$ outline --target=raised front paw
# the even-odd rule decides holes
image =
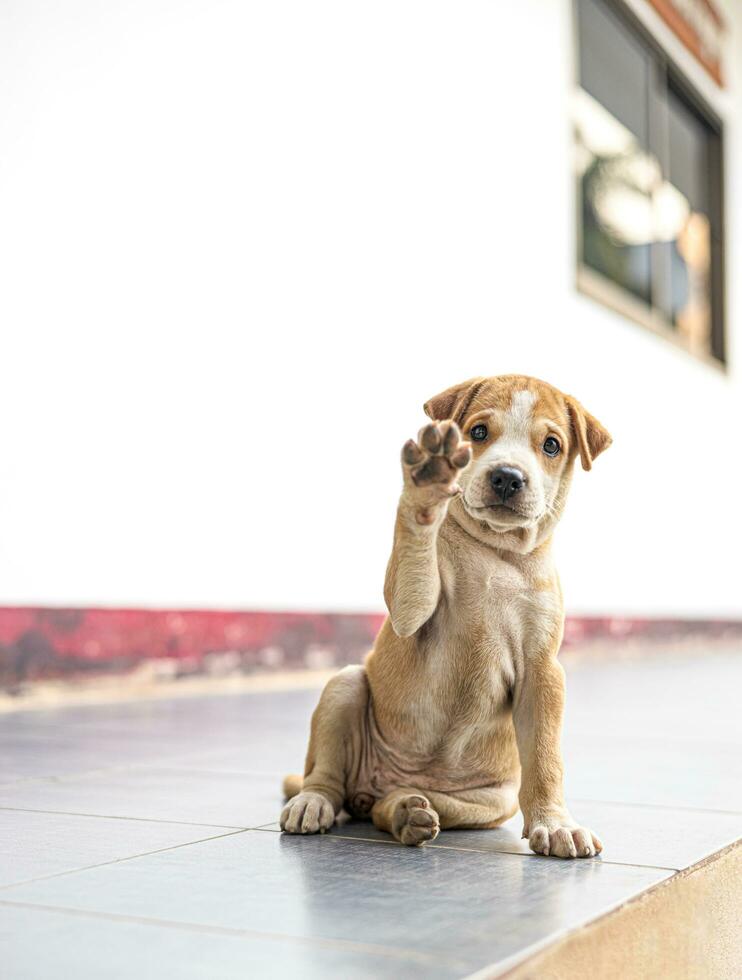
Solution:
[[[404,797],[397,802],[392,817],[392,831],[395,837],[405,845],[414,846],[419,846],[436,838],[440,828],[438,814],[431,808],[428,800],[423,796],[414,794]]]
[[[471,449],[468,443],[462,440],[461,433],[455,422],[451,421],[429,423],[421,429],[417,441],[409,439],[402,449],[402,462],[406,485],[415,491],[421,503],[420,513],[430,519],[422,519],[419,523],[430,523],[433,517],[425,514],[426,510],[456,495],[460,490],[457,481],[459,474],[471,461]]]
[[[300,793],[287,802],[280,816],[280,829],[291,834],[307,834],[322,833],[332,827],[335,819],[335,813],[332,805],[326,797],[316,792],[306,791]]]
[[[529,846],[535,853],[563,858],[582,858],[593,857],[602,851],[603,845],[599,838],[587,828],[579,826],[568,814],[557,816],[545,816],[535,819],[524,827],[523,837],[528,836]]]

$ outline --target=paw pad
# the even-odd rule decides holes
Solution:
[[[461,433],[455,422],[450,421],[427,424],[419,433],[417,442],[411,439],[403,446],[402,461],[406,474],[416,487],[430,487],[438,489],[442,496],[453,496],[459,491],[456,482],[459,472],[467,466],[471,459],[471,449],[468,443],[462,440]]]
[[[410,846],[419,846],[436,838],[440,829],[438,814],[431,808],[428,800],[424,797],[417,795],[411,795],[399,801],[396,807],[393,819],[393,834],[404,844]]]

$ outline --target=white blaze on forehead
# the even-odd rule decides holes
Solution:
[[[531,427],[536,397],[534,392],[524,389],[513,392],[509,408],[502,415],[502,432],[490,448],[481,458],[483,464],[506,459],[513,462],[518,458],[523,462],[524,453],[531,453]]]

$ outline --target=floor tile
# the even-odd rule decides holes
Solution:
[[[194,752],[181,755],[166,765],[171,769],[235,773],[302,773],[307,748],[308,730],[302,730],[296,733],[262,733],[260,738],[251,737],[238,746]]]
[[[97,736],[145,737],[156,750],[159,738],[185,740],[196,749],[235,743],[250,735],[257,725],[260,729],[283,730],[296,727],[304,729],[319,697],[319,689],[262,693],[227,694],[142,701],[126,701],[114,704],[91,705],[0,714],[0,745],[5,736],[28,733],[55,735],[60,732],[93,733]]]
[[[53,711],[26,712],[0,717],[0,784],[21,778],[57,777],[136,765],[175,765],[188,768],[213,765],[217,770],[244,771],[301,771],[306,751],[310,716],[319,694],[315,691],[259,695],[224,696],[223,713],[213,698],[117,705],[109,706],[108,712],[97,706]]]
[[[742,657],[739,652],[684,655],[645,649],[640,657],[621,656],[621,648],[618,644],[614,656],[607,654],[599,658],[564,657],[567,676],[567,700],[565,720],[565,733],[576,736],[591,734],[627,738],[638,734],[645,738],[672,739],[694,743],[705,741],[721,743],[740,742],[739,705],[739,690],[742,685]]]
[[[304,980],[345,980],[349,977],[372,980],[382,977],[416,980],[422,975],[433,980],[451,980],[458,975],[453,969],[438,965],[431,956],[422,958],[389,950],[367,950],[320,943],[288,940],[284,937],[261,937],[127,920],[114,920],[56,911],[0,904],[0,943],[4,973],[8,980],[46,980],[50,977],[68,977],[77,980],[129,980],[134,976],[140,980],[202,980],[211,976],[223,980],[246,980],[252,978],[300,977]]]
[[[167,748],[135,735],[112,737],[102,732],[98,734],[73,732],[61,728],[56,734],[18,733],[14,736],[5,733],[0,740],[0,785],[21,779],[55,778],[72,776],[135,765],[150,764],[156,759],[161,765],[172,757],[179,758],[183,755],[183,747],[178,745]]]
[[[249,776],[242,774],[199,772],[150,768],[137,768],[72,778],[59,781],[50,780],[14,783],[0,787],[0,808],[6,807],[183,822],[239,827],[255,826],[275,818],[281,809],[280,778],[278,774]]]
[[[663,806],[703,808],[742,812],[742,742],[733,740],[717,743],[698,740],[628,734],[622,737],[598,734],[579,739],[579,744],[567,734],[564,739],[565,791],[569,797]]]
[[[0,810],[0,887],[30,879],[126,858],[203,839],[227,831],[214,828],[150,822],[7,810]]]
[[[621,865],[524,859],[520,856],[438,848],[403,848],[327,836],[297,837],[254,831],[15,888],[5,894],[16,901],[227,928],[247,928],[315,939],[361,942],[431,954],[460,974],[516,953],[529,945],[589,919],[664,878],[667,872]]]
[[[564,726],[565,787],[568,797],[666,806],[705,808],[742,812],[742,728],[739,717],[739,692],[742,687],[742,656],[738,653],[675,655],[653,651],[638,658],[620,657],[620,646],[615,659],[567,659],[567,701]]]

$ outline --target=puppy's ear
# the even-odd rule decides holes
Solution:
[[[587,412],[579,402],[571,396],[565,396],[573,433],[575,438],[583,469],[589,471],[595,458],[612,444],[612,437],[597,419]]]
[[[458,424],[462,423],[473,400],[486,382],[487,378],[477,377],[453,386],[426,401],[423,407],[426,414],[433,420],[439,420],[454,419]]]

